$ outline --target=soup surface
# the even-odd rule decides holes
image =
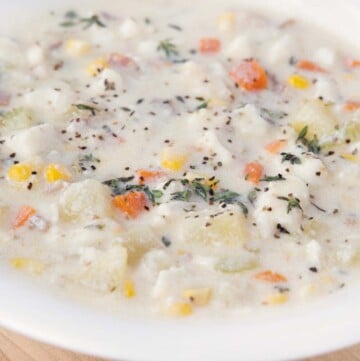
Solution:
[[[206,3],[201,0],[191,2],[155,0],[128,2],[103,2],[91,8],[86,6],[34,16],[30,32],[15,26],[11,33],[0,35],[0,259],[11,267],[84,298],[106,300],[124,313],[178,316],[226,314],[261,307],[270,307],[302,302],[337,291],[359,278],[360,248],[360,181],[360,53],[319,30],[290,19],[247,11],[232,1]]]

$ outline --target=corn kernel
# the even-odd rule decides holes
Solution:
[[[17,182],[22,182],[26,181],[30,178],[31,174],[31,169],[28,165],[24,164],[15,164],[9,169],[7,174],[9,179],[12,181]]]
[[[47,182],[52,183],[61,180],[69,180],[70,176],[66,169],[64,169],[60,166],[56,164],[50,164],[45,170],[45,178]]]
[[[307,89],[310,85],[310,82],[304,77],[296,74],[292,74],[288,79],[288,83],[293,87],[297,89],[301,89],[303,90]]]
[[[183,155],[177,155],[171,154],[168,152],[164,152],[162,156],[161,162],[161,166],[166,169],[168,169],[174,171],[178,171],[182,169],[187,160],[187,156]]]
[[[234,26],[236,22],[236,14],[232,12],[227,12],[220,14],[217,19],[217,21],[218,29],[221,31],[227,31],[231,30]]]
[[[191,315],[193,311],[192,307],[189,303],[175,302],[177,303],[173,303],[167,307],[167,313],[169,316],[173,316],[177,317],[181,316],[182,317]]]
[[[96,76],[104,70],[104,69],[109,67],[109,65],[106,59],[104,58],[99,58],[89,65],[87,66],[86,71],[89,75],[94,77]]]
[[[134,282],[130,280],[126,280],[124,283],[123,288],[123,295],[127,298],[131,298],[136,296],[136,292]]]
[[[90,49],[90,45],[86,42],[78,39],[68,39],[65,43],[65,49],[68,55],[75,56],[84,56],[88,54]]]
[[[275,294],[268,296],[265,302],[265,304],[273,305],[282,304],[288,301],[288,296],[284,293],[277,293],[279,294]]]
[[[342,155],[341,153],[341,158],[342,158],[346,160],[350,161],[354,163],[360,163],[360,160],[358,156],[356,155],[354,155],[350,153],[343,153]]]
[[[192,304],[196,305],[197,306],[203,306],[209,303],[210,299],[212,295],[212,290],[209,288],[201,288],[199,289],[188,289],[183,292],[183,297]]]
[[[38,261],[32,259],[26,258],[14,258],[10,261],[12,266],[16,269],[21,270],[26,270],[32,273],[39,274],[43,273],[44,268],[44,264]]]
[[[222,99],[214,98],[209,100],[208,105],[210,107],[220,106],[221,107],[226,107],[228,104],[228,102]]]

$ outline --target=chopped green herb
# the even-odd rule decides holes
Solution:
[[[287,179],[283,177],[282,174],[279,174],[275,176],[266,176],[259,181],[263,181],[268,182],[277,181],[283,181]]]
[[[300,200],[298,198],[291,196],[287,197],[279,196],[280,197],[276,197],[280,200],[286,201],[287,203],[287,213],[290,213],[292,209],[296,209],[296,208],[301,210],[302,212],[302,208],[300,204]]]
[[[286,153],[284,152],[282,153],[281,154],[282,158],[282,162],[286,162],[287,161],[294,165],[295,164],[300,164],[302,163],[300,158],[290,153]]]
[[[196,107],[196,110],[199,110],[208,108],[209,104],[209,100],[205,101],[204,100],[201,104]]]
[[[84,104],[73,104],[77,109],[82,110],[90,111],[93,116],[97,115],[96,114],[97,109],[95,107],[86,105]]]
[[[159,44],[157,48],[158,51],[163,51],[165,54],[166,58],[170,59],[171,58],[174,56],[176,56],[179,54],[175,44],[174,45],[171,41],[171,39],[166,39],[164,40],[159,42]]]
[[[100,19],[98,15],[94,15],[88,18],[84,18],[80,19],[80,23],[85,23],[84,30],[89,28],[94,25],[98,26],[99,27],[105,28],[106,26]]]
[[[272,110],[265,108],[261,108],[260,111],[260,115],[263,119],[272,124],[276,124],[276,122],[286,117],[288,114],[284,112],[276,110]]]
[[[207,201],[209,192],[211,188],[210,187],[195,180],[191,182],[191,186],[196,194],[206,201]]]
[[[79,16],[78,15],[75,11],[71,10],[69,12],[68,10],[65,14],[65,18],[70,19],[75,19]]]
[[[213,201],[215,202],[234,203],[239,196],[240,198],[240,194],[238,194],[238,193],[226,190],[222,191],[220,191],[213,196]]]
[[[303,145],[307,147],[308,151],[313,153],[318,154],[321,152],[321,148],[317,135],[314,135],[312,139],[310,140],[307,139],[306,136],[308,132],[308,126],[304,126],[300,132],[298,136],[297,141],[301,142]]]
[[[253,190],[249,192],[247,197],[250,203],[253,204],[254,204],[254,203],[257,198],[257,193],[261,190],[257,188],[254,188]]]
[[[100,159],[96,158],[91,152],[90,154],[86,154],[81,158],[78,160],[81,162],[95,162],[100,163]]]
[[[192,194],[193,193],[189,190],[184,190],[186,191],[182,191],[176,192],[171,194],[172,198],[172,200],[177,200],[186,202],[189,201],[190,198]]]

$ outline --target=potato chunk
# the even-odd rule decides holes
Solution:
[[[292,119],[291,123],[294,129],[299,132],[306,126],[308,126],[307,138],[310,139],[316,134],[320,139],[322,136],[331,135],[335,131],[335,127],[338,125],[338,121],[335,117],[331,110],[330,106],[319,100],[312,100],[304,103],[300,108],[294,115]]]
[[[97,218],[101,218],[111,216],[111,196],[106,186],[95,180],[88,179],[84,181],[72,184],[67,188],[65,190],[61,197],[59,204],[59,210],[61,218],[66,221],[88,221]]]

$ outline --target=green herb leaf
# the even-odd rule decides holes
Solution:
[[[195,108],[197,109],[195,110],[199,110],[208,108],[209,102],[209,100],[203,102]]]
[[[170,59],[174,56],[176,56],[179,54],[175,44],[174,45],[171,41],[171,39],[166,39],[164,40],[159,42],[159,44],[157,48],[158,51],[163,51],[166,57],[166,58]]]
[[[302,212],[302,208],[300,204],[300,200],[299,199],[292,196],[287,197],[279,196],[280,197],[276,197],[280,200],[286,201],[287,203],[287,213],[290,213],[292,209],[296,209],[296,208],[301,210]]]
[[[298,136],[297,141],[300,141],[306,139],[306,137],[308,130],[308,126],[304,126],[300,132]]]
[[[285,178],[280,174],[279,174],[275,176],[266,176],[259,181],[263,181],[268,182],[277,181],[284,181],[287,179]]]
[[[247,217],[249,212],[248,213],[248,209],[244,203],[240,201],[237,202],[237,203],[240,207],[242,211],[244,216]]]
[[[197,181],[193,181],[192,180],[191,185],[195,193],[196,194],[206,201],[208,200],[208,195],[211,188],[208,186]]]
[[[82,110],[90,111],[93,116],[97,115],[96,114],[97,109],[95,107],[83,104],[73,104],[77,109]]]
[[[240,195],[240,194],[228,190],[224,190],[216,193],[212,198],[214,202],[215,202],[234,203],[236,200]]]
[[[302,163],[300,158],[290,153],[281,152],[282,159],[282,163],[287,161],[294,165],[295,164],[300,164]]]
[[[263,119],[272,124],[276,124],[276,122],[282,119],[288,115],[287,113],[280,111],[276,110],[272,110],[265,108],[261,108],[260,111],[260,115]]]
[[[75,19],[79,16],[78,15],[75,11],[71,10],[69,12],[68,10],[65,14],[65,18],[70,19]]]
[[[257,188],[254,188],[253,190],[249,192],[247,197],[250,203],[253,204],[254,204],[254,203],[257,198],[257,193],[261,190]]]
[[[193,193],[189,190],[184,190],[186,191],[182,191],[176,192],[171,194],[172,198],[172,200],[177,200],[181,201],[188,202],[192,194]]]
[[[105,28],[106,26],[100,19],[98,15],[94,15],[88,18],[84,18],[80,19],[80,23],[84,23],[85,24],[84,29],[85,30],[89,28],[94,25],[98,26],[99,27]]]
[[[81,162],[95,162],[100,163],[100,159],[96,158],[91,152],[90,154],[86,154],[78,160]]]

